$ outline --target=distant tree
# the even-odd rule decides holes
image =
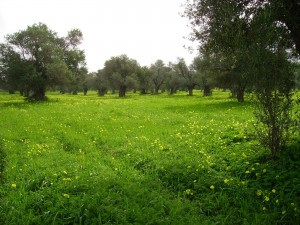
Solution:
[[[199,85],[199,77],[195,70],[191,67],[193,66],[188,67],[186,64],[185,60],[182,58],[178,58],[178,62],[175,65],[175,69],[178,74],[183,80],[183,86],[187,88],[188,92],[188,95],[191,96],[193,95],[193,90],[198,83]]]
[[[78,46],[82,43],[83,37],[83,36],[82,32],[78,29],[74,29],[70,31],[69,31],[67,36],[63,42],[64,56],[64,60],[67,65],[69,70],[71,71],[73,75],[71,80],[69,84],[69,88],[72,93],[72,94],[76,95],[77,94],[79,90],[84,89],[84,81],[86,78],[88,71],[86,67],[85,56],[85,55],[84,51],[79,49]]]
[[[84,88],[86,88],[88,90],[95,90],[95,86],[96,72],[90,72],[92,73],[88,73],[83,83]]]
[[[104,96],[107,92],[109,88],[109,81],[107,77],[104,73],[103,70],[98,70],[96,74],[95,81],[95,83],[94,84],[96,89],[97,89],[99,97],[100,96]]]
[[[154,91],[154,94],[158,94],[160,88],[164,83],[166,79],[166,74],[168,70],[165,66],[164,62],[161,60],[157,60],[155,63],[150,66],[150,70],[152,71],[152,83]]]
[[[168,70],[165,74],[166,74],[165,77],[166,77],[164,87],[169,90],[169,94],[172,95],[176,93],[179,88],[183,87],[184,81],[184,80],[180,75],[178,70],[177,69],[177,64],[175,64],[169,63]]]
[[[1,63],[5,66],[1,66],[4,71],[5,78],[10,86],[13,84],[15,88],[19,89],[24,95],[30,95],[29,97],[34,100],[44,100],[47,87],[58,85],[59,86],[72,80],[77,76],[76,72],[80,70],[80,74],[87,71],[83,66],[77,66],[84,64],[84,56],[83,52],[79,51],[76,46],[79,42],[78,35],[83,34],[78,30],[74,30],[70,32],[67,38],[59,38],[56,33],[48,28],[45,24],[40,23],[28,26],[26,30],[22,30],[6,37],[6,43],[1,45],[1,52],[2,58]]]
[[[216,71],[212,68],[214,68],[213,60],[212,62],[211,58],[204,55],[205,56],[199,56],[195,58],[194,57],[193,66],[197,74],[198,78],[203,90],[203,96],[211,96],[212,94],[212,84],[215,79]]]
[[[138,70],[139,66],[136,60],[132,59],[131,59],[126,55],[120,55],[122,56],[113,57],[109,60],[106,61],[105,64],[103,71],[104,75],[107,77],[110,82],[112,87],[117,87],[119,91],[119,97],[125,97],[127,88],[133,88],[137,86],[137,81],[136,74]]]
[[[139,70],[137,72],[138,90],[139,89],[141,94],[146,94],[149,89],[150,91],[151,85],[151,74],[152,76],[151,70],[147,67],[146,66],[139,68]]]

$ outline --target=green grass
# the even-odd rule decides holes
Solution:
[[[202,97],[199,91],[192,98],[181,92],[173,96],[128,94],[127,98],[121,99],[113,95],[98,97],[95,92],[89,92],[87,96],[60,95],[56,93],[48,93],[49,101],[44,103],[27,103],[21,97],[0,92],[0,224],[160,224],[299,224],[300,189],[299,166],[299,142],[294,141],[286,152],[275,162],[269,160],[269,153],[260,146],[253,136],[253,105],[248,101],[240,105],[233,99],[228,98],[229,93],[216,91],[212,97]]]

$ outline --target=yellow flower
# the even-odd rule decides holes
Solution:
[[[70,197],[69,194],[63,194],[63,197],[68,198]]]
[[[224,183],[228,183],[229,181],[230,180],[226,179],[225,178]]]
[[[187,195],[193,195],[193,193],[191,189],[188,189],[185,191]]]
[[[271,192],[276,193],[276,190],[274,189],[271,190],[273,191]]]
[[[261,190],[257,190],[257,194],[256,192],[257,196],[259,196],[263,193],[262,192]]]
[[[250,169],[253,171],[256,169],[254,167]]]
[[[265,201],[269,201],[270,200],[268,196],[265,196]]]
[[[251,172],[247,170],[245,173],[248,174]]]
[[[215,187],[212,185],[210,187],[211,190],[214,190]]]
[[[16,188],[17,186],[14,182],[11,186],[12,188]]]

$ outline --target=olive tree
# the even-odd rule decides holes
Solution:
[[[178,62],[174,65],[175,69],[178,74],[182,79],[183,83],[183,85],[188,91],[188,95],[191,96],[193,95],[193,90],[198,83],[199,85],[199,77],[198,75],[192,66],[192,65],[189,67],[187,66],[185,60],[182,58],[178,58]]]
[[[85,60],[84,53],[79,51],[76,46],[80,43],[78,41],[82,35],[79,30],[70,31],[68,36],[65,38],[61,38],[53,31],[48,28],[45,24],[40,23],[29,26],[25,30],[21,30],[15,33],[6,36],[6,43],[1,45],[1,55],[3,60],[1,60],[2,67],[7,80],[24,93],[30,95],[29,97],[34,100],[44,100],[47,87],[64,83],[72,80],[77,76],[77,72],[81,73],[84,69],[84,62]]]
[[[166,79],[166,75],[169,69],[167,68],[162,60],[157,60],[155,63],[150,66],[150,69],[152,73],[152,78],[151,78],[154,91],[154,94],[158,94],[159,90],[164,83],[165,83]]]
[[[109,81],[112,87],[116,87],[119,91],[119,97],[125,97],[127,88],[133,88],[138,85],[137,84],[136,72],[137,73],[139,66],[139,65],[136,60],[132,59],[131,59],[126,55],[121,55],[119,56],[113,57],[105,62],[105,65],[103,69],[103,72]]]
[[[292,105],[291,94],[294,79],[290,60],[291,56],[290,52],[299,53],[298,41],[295,35],[299,34],[299,28],[291,19],[299,22],[299,14],[293,14],[286,9],[290,8],[294,12],[299,12],[300,7],[297,1],[285,1],[273,0],[267,1],[243,0],[235,1],[193,0],[186,3],[185,16],[189,18],[192,26],[192,40],[199,41],[201,51],[214,55],[221,55],[228,64],[228,73],[234,78],[235,84],[239,85],[238,90],[243,91],[245,84],[253,89],[256,95],[258,106],[256,113],[258,121],[261,125],[258,130],[258,133],[262,144],[266,146],[271,150],[274,159],[280,150],[282,150],[285,142],[287,140],[291,117],[290,113]],[[283,6],[282,10],[279,6]]]

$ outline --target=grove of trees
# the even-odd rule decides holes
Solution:
[[[47,88],[75,94],[83,89],[86,95],[88,89],[97,89],[99,96],[103,96],[109,91],[118,92],[120,97],[125,97],[127,91],[138,91],[142,94],[150,93],[155,94],[166,91],[171,95],[175,94],[177,90],[186,90],[188,95],[192,95],[195,88],[203,90],[203,96],[211,96],[213,88],[229,89],[238,102],[243,102],[245,93],[250,92],[254,94],[257,107],[255,114],[258,120],[256,128],[260,142],[271,150],[273,158],[282,150],[289,136],[289,130],[292,124],[293,90],[299,87],[300,19],[300,5],[298,0],[228,0],[224,1],[206,0],[186,0],[183,16],[189,19],[191,30],[190,39],[199,43],[199,54],[189,66],[181,57],[175,62],[166,63],[159,59],[149,66],[142,66],[134,59],[129,58],[126,54],[112,57],[105,62],[104,67],[96,72],[88,73],[85,60],[85,52],[79,48],[84,36],[81,31],[76,29],[69,31],[67,37],[60,37],[46,25],[41,23],[30,26],[26,29],[6,36],[6,41],[0,44],[0,88],[7,90],[11,93],[18,91],[31,100],[44,100]]]

